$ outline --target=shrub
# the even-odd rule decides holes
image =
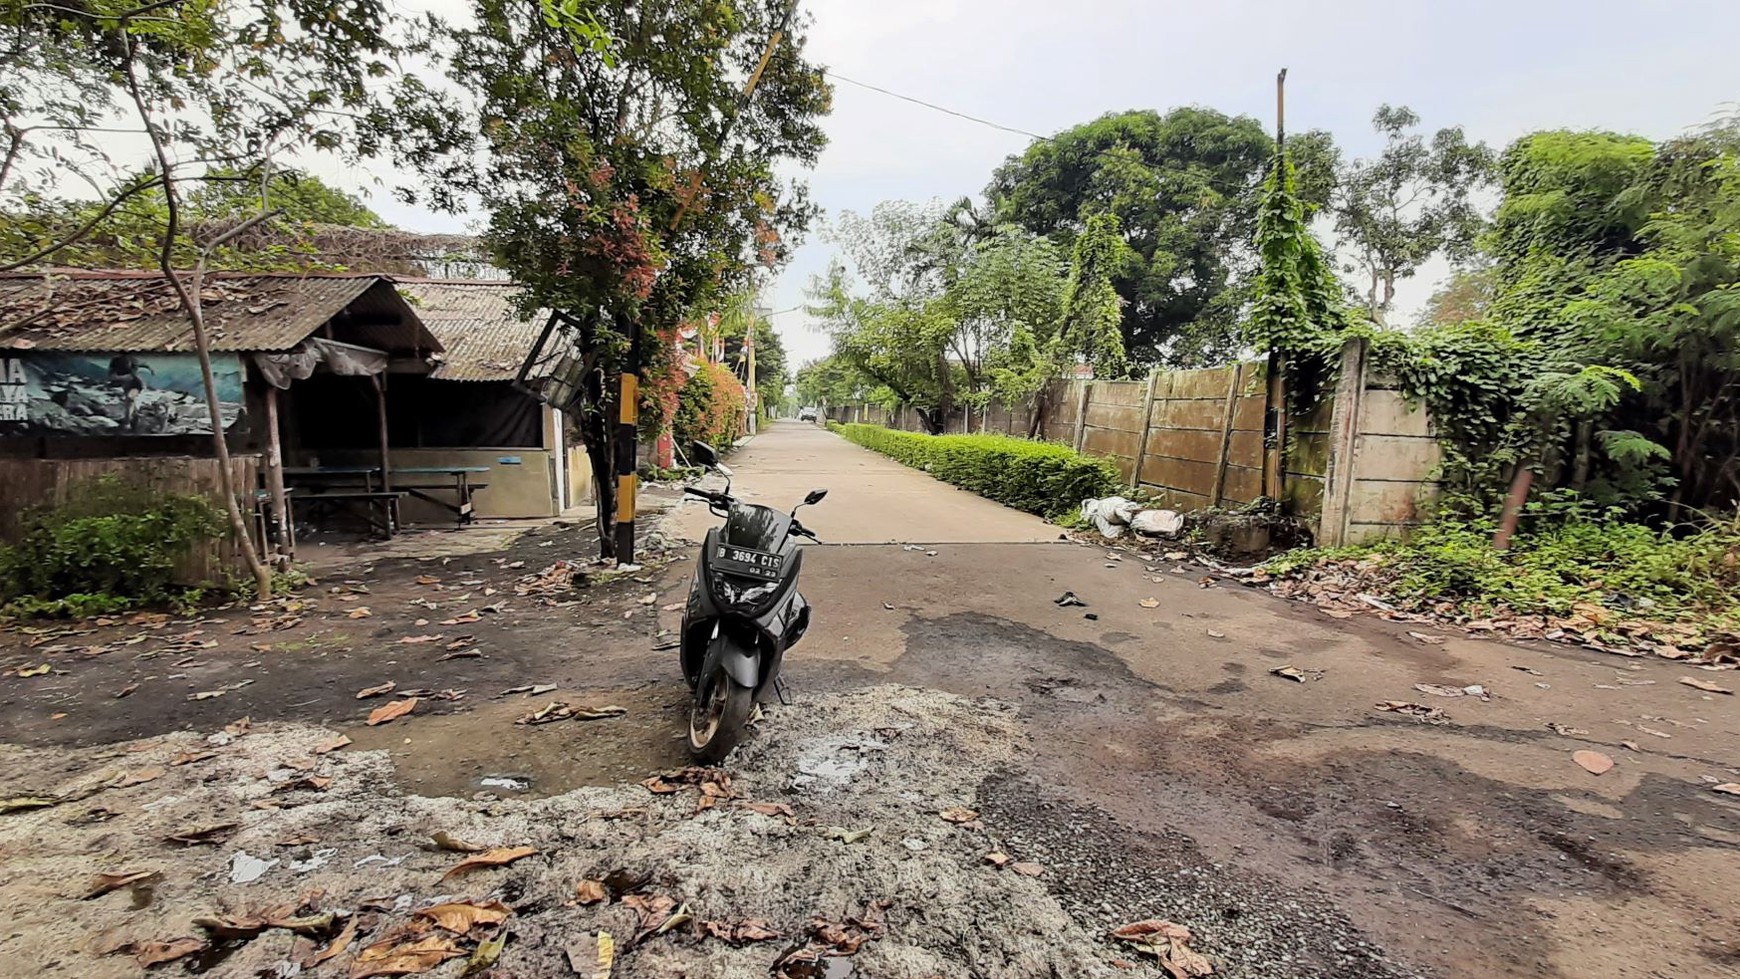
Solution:
[[[23,534],[17,544],[0,552],[0,599],[24,614],[90,614],[140,604],[168,604],[180,599],[185,591],[175,583],[175,565],[195,544],[219,533],[224,527],[220,512],[204,497],[180,494],[155,494],[107,475],[76,488],[63,505],[33,508],[23,515]]]
[[[686,381],[681,389],[672,423],[673,436],[679,446],[685,449],[693,441],[699,440],[724,451],[743,434],[745,399],[742,384],[730,370],[723,365],[707,363]]]
[[[934,436],[888,429],[874,424],[829,424],[829,428],[851,441],[958,486],[1006,505],[1054,519],[1079,508],[1082,499],[1109,495],[1121,489],[1121,475],[1108,460],[1080,455],[1065,445],[990,434]]]

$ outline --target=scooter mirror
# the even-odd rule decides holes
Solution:
[[[712,467],[718,465],[718,454],[714,448],[703,442],[696,440],[691,443],[691,454],[696,462],[703,466]]]
[[[808,493],[804,499],[805,505],[814,505],[822,501],[829,492],[825,489],[814,489]]]

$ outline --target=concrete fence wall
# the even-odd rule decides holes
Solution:
[[[1247,362],[1215,368],[1155,373],[1145,380],[1113,381],[1057,380],[1042,400],[1043,436],[1111,460],[1129,484],[1180,510],[1240,505],[1268,495],[1282,499],[1288,511],[1309,524],[1320,544],[1331,545],[1402,535],[1422,520],[1437,489],[1432,477],[1441,457],[1425,410],[1408,404],[1391,379],[1368,374],[1365,340],[1351,340],[1344,349],[1335,384],[1309,411],[1281,414],[1271,410],[1272,389],[1264,362]],[[993,406],[950,413],[944,433],[981,432],[1026,436],[1032,411]],[[917,412],[907,405],[892,411],[873,405],[831,407],[829,417],[836,421],[881,424],[908,431],[925,430]]]

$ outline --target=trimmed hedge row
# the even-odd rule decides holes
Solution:
[[[865,424],[828,423],[828,428],[855,443],[925,471],[935,477],[1015,508],[1054,519],[1077,509],[1083,499],[1108,496],[1120,491],[1121,475],[1109,460],[1081,455],[1065,445],[990,434],[932,436]]]

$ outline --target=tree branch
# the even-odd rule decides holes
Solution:
[[[77,229],[58,241],[44,247],[22,259],[0,265],[0,272],[12,271],[34,263],[77,242],[111,214],[125,201],[143,191],[166,183],[162,177],[155,177],[134,185],[112,199],[95,215]]]

